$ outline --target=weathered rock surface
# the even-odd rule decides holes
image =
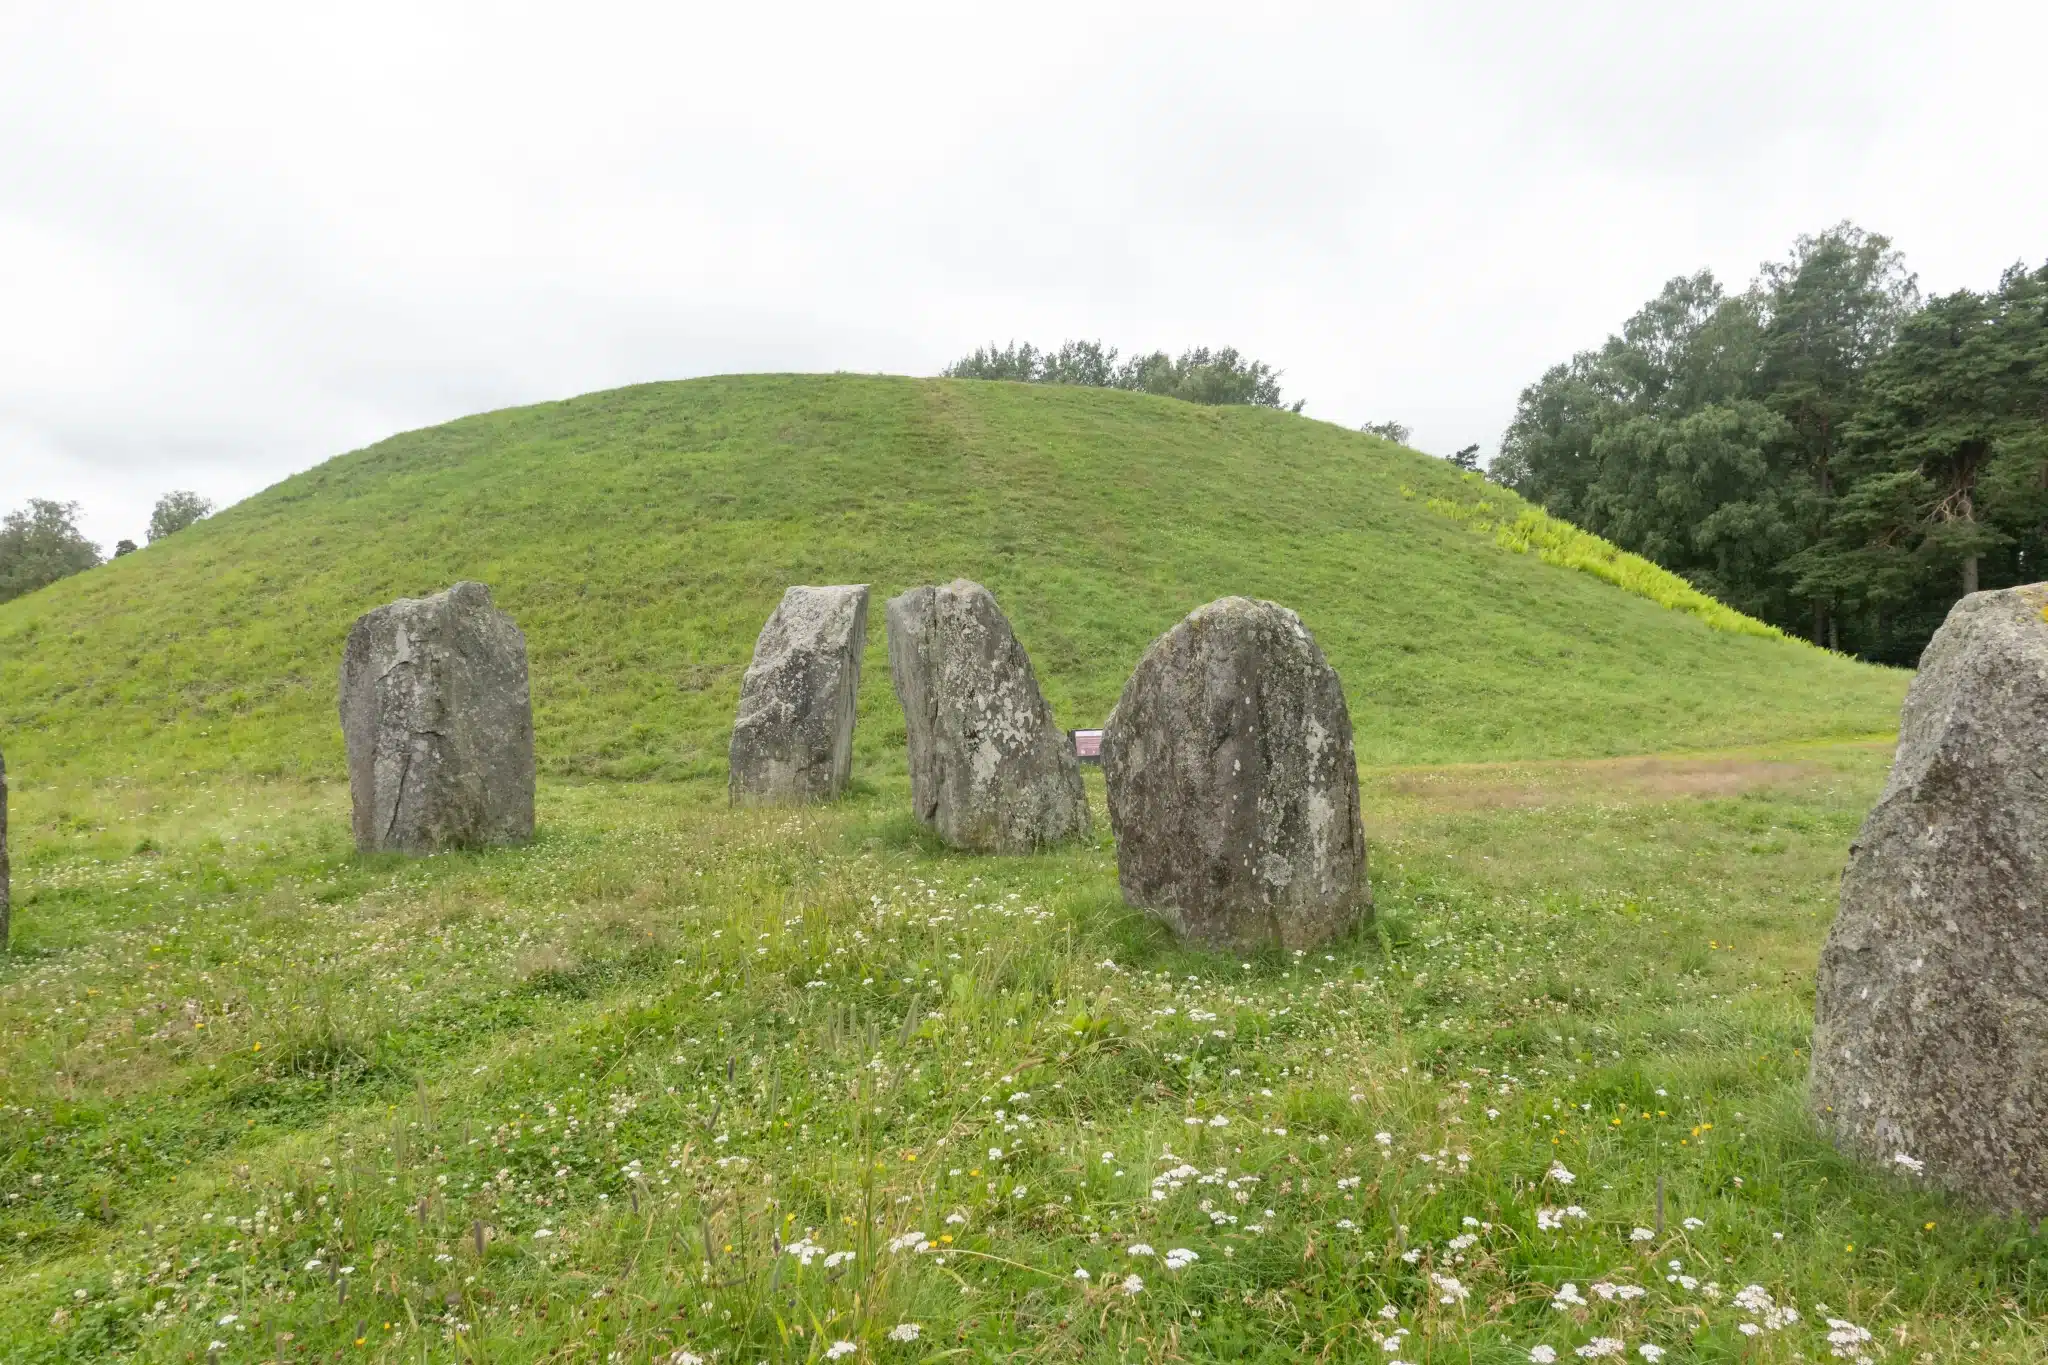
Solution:
[[[1341,934],[1371,913],[1351,723],[1339,678],[1295,613],[1272,603],[1231,596],[1201,607],[1152,644],[1127,683],[1103,735],[1103,763],[1123,898],[1163,919],[1183,937],[1210,945],[1307,947]]]
[[[992,595],[978,584],[959,579],[948,585],[919,587],[887,602],[887,639],[894,685],[905,716],[914,813],[954,847],[983,852],[1022,853],[1088,832],[1089,816],[1081,776],[1072,748],[1040,691],[1030,661]]]
[[[868,588],[863,585],[791,586],[762,630],[742,683],[738,712],[729,750],[729,796],[735,804],[809,803],[838,797],[849,776],[862,655],[865,646]]]
[[[525,638],[509,616],[494,609],[487,586],[462,581],[431,598],[399,600],[359,617],[348,637],[341,671],[340,708],[349,769],[357,849],[413,853],[523,841],[533,834],[535,766]]]
[[[1850,849],[1839,910],[1820,959],[1810,1083],[1813,1111],[1841,1148],[1879,1165],[1911,1167],[1899,1155],[1924,1164],[1926,1179],[2002,1210],[2048,1215],[2048,618],[2048,583],[1963,597],[1929,643],[1903,707],[1897,752],[1886,787]]]

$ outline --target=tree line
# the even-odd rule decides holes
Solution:
[[[1301,411],[1305,400],[1283,403],[1280,386],[1281,372],[1265,363],[1247,358],[1234,348],[1191,348],[1175,358],[1162,351],[1119,359],[1119,351],[1096,340],[1063,342],[1058,348],[1040,349],[1029,343],[981,347],[942,370],[943,377],[1076,385],[1143,392],[1211,405],[1244,404]]]
[[[1785,259],[1765,264],[1745,291],[1729,294],[1708,270],[1673,279],[1599,348],[1578,353],[1525,389],[1489,475],[1552,512],[1677,572],[1734,607],[1826,646],[1909,667],[1960,594],[2039,579],[2048,563],[2048,268],[2009,267],[1995,287],[1924,298],[1890,239],[1846,223],[1797,241]]]
[[[104,562],[98,545],[87,538],[76,525],[81,509],[78,503],[32,498],[24,508],[0,516],[0,604]],[[187,527],[214,511],[212,502],[190,491],[174,491],[163,496],[154,507],[146,538],[152,543]],[[135,542],[124,538],[117,543],[113,556],[117,558],[137,550]]]

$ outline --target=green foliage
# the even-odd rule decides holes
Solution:
[[[1105,348],[1100,341],[1067,341],[1055,350],[1041,350],[1028,343],[1012,343],[1000,349],[992,343],[945,368],[942,377],[1098,387],[1141,392],[1209,405],[1251,405],[1301,411],[1303,400],[1284,405],[1279,384],[1281,371],[1242,356],[1235,348],[1194,348],[1175,358],[1164,352],[1133,356],[1119,363],[1117,348]]]
[[[150,543],[184,529],[212,513],[215,504],[191,491],[173,491],[161,497],[153,510],[147,534]]]
[[[1479,472],[1479,446],[1475,443],[1461,448],[1446,457],[1453,466],[1465,472]]]
[[[1749,614],[1871,658],[1910,663],[1960,592],[1998,585],[2038,578],[2047,524],[2048,350],[2041,341],[2042,276],[2014,267],[1995,295],[1964,291],[1921,307],[1916,283],[1887,239],[1846,224],[1797,242],[1787,261],[1767,264],[1745,295],[1728,297],[1708,272],[1674,280],[1600,350],[1581,353],[1525,391],[1492,474],[1549,510],[1681,574],[1704,591]]]
[[[31,498],[26,508],[0,517],[0,603],[10,601],[64,578],[96,566],[101,562],[98,550],[76,527],[79,504]]]
[[[1865,402],[1848,429],[1842,467],[1846,485],[1827,535],[1795,561],[1804,590],[1829,595],[1869,618],[1879,655],[1901,654],[1933,629],[1956,595],[1990,585],[2038,580],[2048,559],[2048,265],[2033,273],[2015,265],[1992,294],[1964,290],[1932,300],[1905,324],[1896,341],[1871,369]]]
[[[1333,426],[1255,407],[1205,407],[1083,387],[821,376],[726,378],[646,386],[463,419],[326,462],[149,548],[0,610],[0,724],[23,771],[86,770],[117,748],[123,772],[341,773],[334,679],[347,629],[362,611],[468,577],[486,581],[528,637],[541,767],[562,776],[722,779],[739,682],[760,627],[789,583],[869,581],[878,597],[961,574],[989,585],[1012,618],[1063,725],[1099,723],[1148,644],[1197,605],[1234,592],[1280,601],[1299,611],[1344,679],[1361,753],[1378,763],[1646,750],[1880,731],[1892,725],[1905,678],[1766,639],[1730,634],[1451,525],[1400,491],[1465,500],[1468,483],[1446,463]],[[857,760],[872,764],[898,753],[902,728],[878,628],[862,674]]]
[[[1372,435],[1399,445],[1406,445],[1412,432],[1408,426],[1397,421],[1385,421],[1374,423],[1367,423],[1359,429],[1366,434]]]
[[[1607,541],[1525,503],[1511,491],[1491,487],[1475,472],[1470,472],[1460,497],[1428,497],[1427,507],[1490,537],[1503,549],[1537,556],[1543,562],[1583,572],[1669,609],[1693,615],[1713,629],[1773,639],[1785,639],[1781,630],[1740,613],[1699,591],[1690,582],[1637,555],[1621,550]]]

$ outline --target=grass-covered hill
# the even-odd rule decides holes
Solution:
[[[13,780],[14,947],[0,956],[0,1361],[563,1365],[1384,1360],[1439,1365],[1590,1359],[1767,1365],[1831,1359],[2036,1365],[2048,1357],[2048,1237],[1942,1198],[1928,1179],[1842,1160],[1805,1112],[1813,969],[1847,846],[1881,782],[1904,678],[1778,638],[1431,458],[1293,415],[1098,391],[904,379],[753,377],[652,386],[464,420],[342,457],[133,555],[0,608],[0,738]],[[1184,947],[1121,901],[1099,774],[1088,773],[1094,836],[1023,858],[948,852],[911,821],[881,630],[871,629],[858,785],[840,802],[799,811],[726,807],[722,759],[739,677],[761,623],[786,583],[867,579],[882,593],[959,573],[990,583],[1012,615],[1065,722],[1099,720],[1152,636],[1218,594],[1257,593],[1297,607],[1344,674],[1360,736],[1375,918],[1317,953],[1221,955]],[[333,697],[342,637],[359,611],[465,577],[488,581],[529,635],[543,767],[533,843],[418,859],[354,852]]]
[[[1106,390],[858,376],[744,376],[642,386],[464,419],[335,458],[145,550],[0,607],[0,732],[22,778],[208,771],[331,777],[342,771],[334,683],[344,633],[362,610],[471,577],[488,583],[529,637],[542,769],[560,776],[719,776],[739,679],[760,625],[788,583],[868,581],[884,596],[920,582],[968,576],[990,585],[1013,619],[1064,724],[1099,723],[1146,644],[1195,605],[1230,592],[1272,598],[1298,610],[1345,678],[1365,763],[1610,754],[1882,731],[1892,726],[1904,679],[1791,642],[1729,631],[1506,543],[1446,507],[1476,507],[1482,494],[1444,463],[1355,432],[1273,410],[1214,408]],[[865,762],[894,761],[901,734],[879,629],[871,629],[860,744]]]

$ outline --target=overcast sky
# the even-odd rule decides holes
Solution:
[[[1097,337],[1128,350],[1231,343],[1280,367],[1309,415],[1347,424],[1399,418],[1428,451],[1497,442],[1521,387],[1574,350],[1596,343],[1671,275],[1707,266],[1737,286],[1795,238],[1845,218],[1893,237],[1929,292],[1990,285],[2011,261],[2048,259],[2047,5],[2021,4],[1197,5],[549,5],[231,5],[0,1],[0,511],[38,495],[81,501],[90,536],[140,538],[156,495],[187,487],[225,503],[380,436],[473,412],[635,382],[734,371],[839,369],[929,374],[981,341]]]

